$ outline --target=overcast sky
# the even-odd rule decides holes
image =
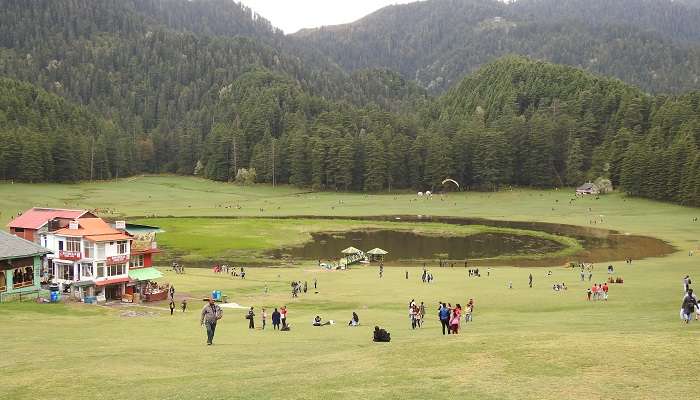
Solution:
[[[417,0],[238,0],[249,7],[268,20],[275,26],[281,29],[286,33],[293,33],[303,28],[311,28],[352,22],[387,5],[409,3]]]

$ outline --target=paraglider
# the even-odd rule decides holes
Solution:
[[[449,178],[446,179],[442,181],[442,185],[444,185],[449,182],[449,183],[453,183],[457,188],[457,190],[461,190],[461,188],[459,184],[456,180]]]

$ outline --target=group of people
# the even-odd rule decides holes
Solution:
[[[177,262],[173,261],[172,264],[172,270],[177,274],[183,274],[185,273],[185,269],[184,266],[178,264]]]
[[[212,267],[212,271],[219,274],[230,275],[232,278],[239,277],[244,280],[246,273],[244,267],[240,267],[240,273],[237,266],[232,267],[226,264],[222,265],[216,264]]]
[[[695,312],[695,319],[700,321],[700,305],[698,301],[697,296],[693,291],[691,287],[692,281],[689,275],[686,275],[683,280],[684,293],[683,302],[682,300],[680,315],[681,313],[681,318],[687,325],[693,319],[693,315]]]
[[[587,289],[587,301],[595,300],[594,301],[598,300],[602,300],[607,301],[608,299],[608,292],[609,288],[607,283],[601,284],[597,283],[593,284],[591,288]]]
[[[468,269],[468,276],[471,277],[480,277],[479,269],[477,268],[473,269]]]
[[[462,306],[458,303],[453,307],[450,303],[439,302],[438,315],[442,329],[442,334],[458,334],[460,329],[462,315],[464,315],[465,323],[473,321],[472,319],[474,308],[474,299],[469,299],[463,310]]]
[[[287,317],[288,311],[286,305],[279,308],[275,308],[271,315],[273,330],[281,330],[285,331],[289,330],[289,326],[287,323]],[[255,309],[251,305],[245,317],[249,322],[248,329],[255,329]],[[263,306],[261,309],[261,329],[265,330],[267,323],[268,315],[266,310]]]
[[[295,298],[302,292],[307,294],[308,288],[308,282],[304,280],[303,285],[301,281],[294,281],[292,282],[291,283],[292,293],[292,297]]]
[[[593,265],[591,264],[587,264],[581,263],[579,264],[580,268],[580,279],[583,283],[587,274],[588,278],[589,283],[592,279],[593,271]]]
[[[411,323],[412,329],[418,328],[422,327],[422,323],[425,316],[425,307],[422,301],[419,306],[413,298],[409,303],[409,316]]]
[[[421,278],[423,283],[431,283],[434,279],[434,278],[433,274],[425,269],[423,269],[422,277]]]
[[[557,292],[560,291],[565,291],[569,289],[563,281],[561,284],[557,283],[553,284],[552,290]]]

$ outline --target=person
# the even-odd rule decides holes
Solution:
[[[683,302],[681,306],[681,310],[682,318],[687,325],[692,319],[692,315],[695,311],[696,307],[698,306],[698,302],[692,292],[692,289],[689,289],[688,293],[684,298]]]
[[[200,325],[206,326],[207,336],[207,345],[212,345],[215,333],[217,322],[222,318],[223,314],[222,310],[215,302],[213,298],[209,298],[204,300],[209,302],[202,309],[200,321]]]
[[[383,278],[383,274],[384,270],[383,264],[380,264],[379,271],[379,277],[380,279]]]
[[[373,336],[373,341],[376,342],[390,342],[390,335],[385,329],[381,329],[377,326],[375,326]]]
[[[580,279],[582,282],[585,281],[585,273],[583,268],[582,266],[580,273]]]
[[[587,291],[587,300],[590,301],[591,301],[592,292],[591,288],[588,288]]]
[[[183,313],[186,312],[187,304],[187,300],[185,299],[183,299],[181,305],[182,311]]]
[[[602,290],[603,298],[606,302],[608,299],[608,292],[609,288],[607,283],[604,283],[602,287]]]
[[[308,288],[308,284],[307,281],[305,281],[303,287],[303,292],[306,293],[307,293]]]
[[[533,277],[531,273],[529,275],[529,287],[532,288],[533,281]]]
[[[442,334],[445,335],[445,330],[449,334],[451,333],[449,329],[449,321],[450,311],[446,304],[445,303],[441,303],[441,304],[438,311],[438,315],[441,323],[442,329]]]
[[[251,306],[246,317],[249,321],[249,329],[254,329],[254,318],[255,314],[254,312],[254,308]]]
[[[450,322],[450,328],[454,335],[459,333],[459,328],[461,317],[461,307],[458,303],[452,311],[452,318]]]
[[[691,284],[692,283],[690,278],[689,275],[686,275],[683,280],[684,289],[684,293],[688,292],[689,289]]]
[[[314,278],[314,289],[317,289],[317,280],[318,279]]]
[[[471,322],[472,320],[473,305],[470,303],[468,303],[465,308],[465,323]]]
[[[421,324],[425,316],[425,307],[423,302],[421,302],[419,307],[419,311]]]
[[[271,315],[273,327],[273,330],[279,330],[280,322],[280,313],[276,307]]]
[[[267,314],[265,308],[263,307],[261,311],[262,323],[262,328],[264,331],[266,324]]]
[[[410,304],[409,305],[409,317],[411,321],[412,330],[416,328],[416,308],[415,308],[413,303],[412,303]]]
[[[406,269],[405,274],[405,279],[408,279],[408,272]]]
[[[175,304],[173,300],[171,300],[169,304],[170,311],[171,317],[174,314]]]
[[[313,326],[319,327],[322,326],[330,325],[333,323],[330,321],[322,322],[322,321],[321,317],[317,315],[314,319],[313,324]]]
[[[352,312],[352,317],[348,325],[351,326],[358,326],[359,324],[359,317],[356,312]]]
[[[282,306],[280,310],[280,317],[283,329],[287,328],[287,315],[288,311],[286,307],[287,306]]]
[[[508,284],[508,288],[511,289],[513,288],[512,281],[509,281]]]
[[[174,286],[171,285],[169,291],[171,300],[174,300],[174,295],[175,291]]]

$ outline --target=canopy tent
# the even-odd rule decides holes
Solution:
[[[355,254],[362,253],[362,251],[354,247],[349,247],[341,251],[341,253],[346,254]]]
[[[374,248],[366,253],[370,256],[371,261],[375,261],[377,260],[382,261],[384,256],[384,255],[388,254],[388,252],[382,249],[378,248]]]
[[[378,248],[375,248],[367,252],[367,254],[374,255],[384,255],[388,254],[388,252],[382,249]]]
[[[129,278],[135,281],[144,281],[157,279],[163,276],[161,272],[156,269],[152,267],[146,267],[148,268],[130,269],[129,272]]]

